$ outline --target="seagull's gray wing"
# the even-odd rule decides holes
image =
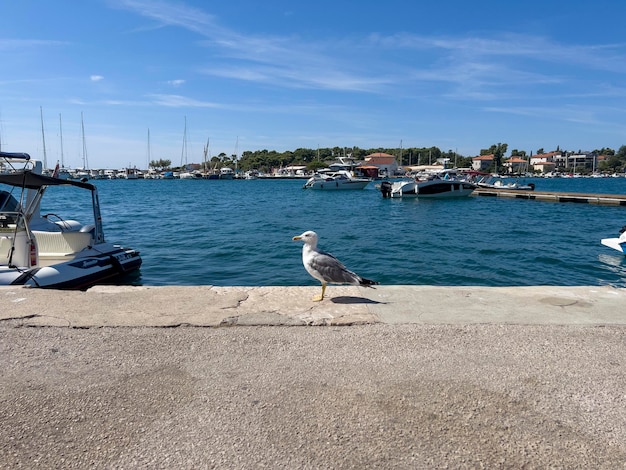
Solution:
[[[318,249],[316,249],[309,262],[309,267],[320,275],[327,283],[348,284],[360,284],[361,278],[356,274],[347,269],[338,259],[331,254]]]

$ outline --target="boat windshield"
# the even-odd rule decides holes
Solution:
[[[0,190],[0,212],[3,211],[13,212],[17,211],[18,202],[12,194],[7,191]]]

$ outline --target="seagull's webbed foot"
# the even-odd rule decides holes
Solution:
[[[326,286],[327,285],[326,283],[322,283],[322,291],[320,295],[317,295],[312,298],[313,301],[322,301],[324,297]]]

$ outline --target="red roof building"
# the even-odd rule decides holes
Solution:
[[[483,155],[472,158],[472,169],[478,171],[482,171],[486,169],[493,164],[494,156],[495,155],[492,154],[488,155]]]

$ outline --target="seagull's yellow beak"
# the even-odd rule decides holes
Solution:
[[[300,236],[295,236],[291,239],[295,241],[296,240],[300,240],[303,238]]]

